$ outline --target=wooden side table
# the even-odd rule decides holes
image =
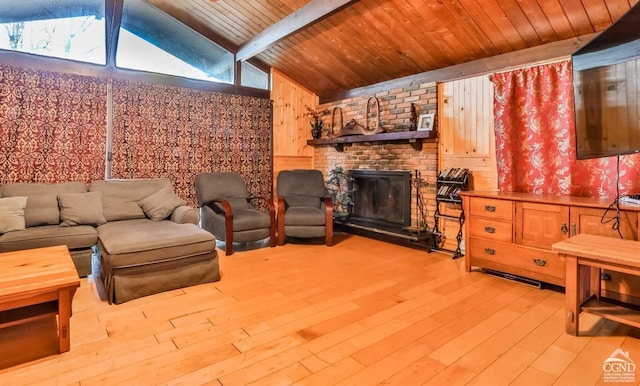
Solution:
[[[0,253],[0,328],[26,323],[42,318],[58,315],[58,327],[59,353],[70,351],[70,318],[72,314],[72,300],[76,290],[80,285],[78,274],[66,246],[47,247],[13,252]]]
[[[582,311],[591,313],[604,318],[640,328],[640,311],[617,304],[612,303],[600,298],[600,271],[604,269],[635,275],[640,275],[640,241],[624,240],[617,238],[583,234],[579,234],[552,245],[552,249],[564,257],[566,269],[565,294],[565,303],[566,317],[565,324],[566,332],[577,336],[579,332],[579,315]]]

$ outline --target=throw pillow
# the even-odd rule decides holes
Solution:
[[[138,204],[149,218],[154,221],[159,221],[165,219],[170,216],[173,211],[178,207],[186,204],[187,203],[176,195],[171,188],[167,187],[158,191],[138,202]]]
[[[94,192],[78,193],[67,193],[58,195],[58,202],[60,210],[61,220],[60,226],[90,225],[95,226],[101,225],[107,222],[103,214],[102,195],[98,190]]]
[[[17,196],[13,197],[0,198],[0,234],[6,233],[11,231],[24,230],[25,226],[24,210],[27,203],[27,197]]]

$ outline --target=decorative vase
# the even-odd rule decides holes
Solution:
[[[311,134],[313,139],[317,139],[321,138],[322,134],[322,130],[323,122],[321,121],[315,121],[317,122],[311,124]]]

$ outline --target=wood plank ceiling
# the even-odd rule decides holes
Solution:
[[[419,73],[603,31],[640,0],[359,0],[321,20],[277,42],[258,54],[255,58],[277,69],[322,97],[337,95],[345,91],[405,76]],[[148,0],[153,4],[211,38],[217,40],[228,49],[235,51],[262,31],[307,4],[311,0],[183,0],[179,2],[168,0]]]

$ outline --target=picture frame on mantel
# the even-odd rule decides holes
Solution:
[[[428,113],[426,114],[421,114],[418,119],[417,130],[420,131],[432,131],[434,126],[435,114],[433,113]]]

